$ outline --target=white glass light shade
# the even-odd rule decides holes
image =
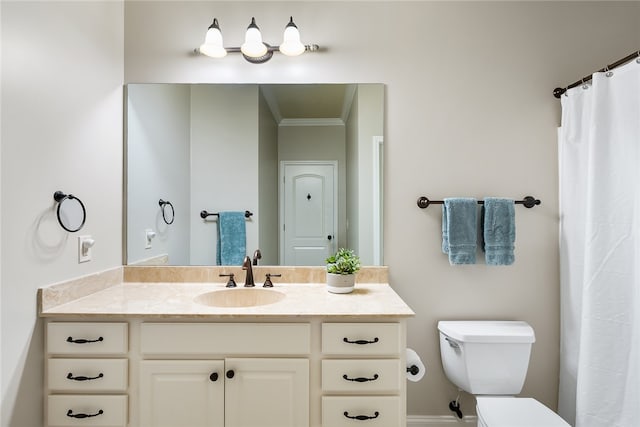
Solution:
[[[305,46],[301,43],[300,39],[300,35],[298,30],[292,20],[291,20],[289,24],[285,29],[284,34],[283,41],[279,48],[280,52],[288,56],[296,56],[302,54],[305,50]]]
[[[241,52],[247,56],[257,58],[263,56],[267,53],[267,46],[263,43],[261,34],[258,27],[255,23],[255,19],[252,17],[252,21],[247,30],[245,37],[245,42],[241,46]]]
[[[217,58],[221,58],[227,55],[227,51],[223,46],[223,42],[221,33],[219,29],[210,27],[207,32],[206,36],[205,41],[200,47],[200,52],[205,55],[211,57]]]

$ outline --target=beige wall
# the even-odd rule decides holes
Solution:
[[[142,2],[126,4],[125,24],[128,32],[125,61],[126,81],[197,82],[337,82],[384,83],[386,87],[386,164],[384,260],[389,265],[392,284],[417,314],[409,323],[408,345],[420,353],[429,370],[423,381],[408,386],[408,414],[448,414],[447,404],[457,393],[444,376],[440,364],[436,320],[485,318],[522,319],[532,324],[537,334],[524,394],[556,407],[559,345],[558,212],[556,133],[559,117],[559,104],[550,91],[637,49],[639,3],[557,2],[362,2],[202,3]],[[517,208],[516,264],[511,267],[489,267],[482,265],[452,268],[440,250],[440,209],[436,206],[422,211],[415,206],[420,194],[435,199],[451,196],[503,196],[517,198],[532,194],[543,201],[541,206],[531,210]],[[326,51],[293,59],[278,57],[259,67],[232,55],[221,61],[178,54],[198,45],[213,16],[219,19],[227,45],[239,44],[248,18],[255,15],[266,41],[278,42],[283,22],[292,14],[306,43],[319,43]],[[473,413],[471,399],[463,399],[463,411]],[[147,49],[151,42],[164,48]],[[143,25],[146,31],[133,31]]]
[[[113,2],[2,2],[2,150],[1,154],[2,284],[2,425],[32,427],[41,421],[42,336],[35,314],[35,293],[37,286],[113,267],[121,262],[122,209],[122,82],[341,82],[382,83],[386,84],[385,257],[394,287],[418,314],[409,323],[408,344],[420,353],[429,370],[422,382],[408,385],[408,414],[448,414],[447,403],[457,394],[441,372],[435,326],[438,319],[477,318],[517,318],[529,321],[538,333],[524,395],[533,396],[554,408],[557,394],[558,342],[557,160],[555,131],[561,110],[551,91],[638,49],[640,6],[637,2],[276,2],[139,2]],[[517,264],[508,268],[450,267],[440,248],[440,215],[438,207],[420,211],[414,201],[422,194],[434,199],[450,196],[523,196],[531,193],[544,203],[533,210],[517,208]],[[214,14],[219,18],[227,44],[239,44],[250,16],[255,16],[268,42],[278,43],[288,16],[293,14],[306,42],[325,46],[327,50],[293,59],[278,56],[266,65],[251,65],[233,54],[221,61],[188,55],[201,41]],[[52,234],[58,231],[51,222],[52,194],[57,189],[77,193],[89,207],[90,215],[85,231],[96,238],[93,263],[77,265],[74,235],[63,240],[57,252],[34,255],[34,226],[41,217]],[[469,399],[464,399],[463,410],[472,412]]]
[[[187,215],[190,207],[190,131],[191,91],[189,85],[128,85],[126,92],[126,183],[126,254],[127,264],[132,264],[163,255],[168,255],[168,261],[173,265],[183,265],[190,263],[190,244],[189,231],[191,215]],[[174,216],[172,224],[168,225],[163,219],[158,203],[160,199],[170,201],[178,215]],[[157,233],[151,244],[152,248],[147,248],[146,229]]]
[[[191,222],[191,265],[210,265],[216,262],[217,221],[210,218],[206,221],[199,220],[197,215],[203,210],[210,212],[249,210],[256,213],[258,209],[258,87],[254,85],[202,85],[192,86],[191,95]],[[257,247],[258,235],[258,223],[246,220],[246,247],[250,254]]]
[[[1,99],[2,109],[1,149],[2,249],[1,303],[2,379],[2,426],[33,427],[42,425],[43,351],[43,327],[37,317],[36,290],[40,286],[122,265],[123,89],[124,6],[116,2],[3,2],[1,42],[2,62]],[[82,200],[88,212],[84,228],[78,233],[66,233],[55,221],[53,194],[57,190],[72,193]],[[96,241],[91,262],[78,265],[77,234],[91,234]]]
[[[278,126],[261,91],[259,91],[258,150],[259,160],[258,167],[259,171],[257,187],[258,195],[258,204],[257,221],[259,225],[259,234],[257,242],[261,251],[262,256],[260,265],[277,265],[279,260],[279,227],[274,225],[279,223],[278,214],[278,191],[279,186],[278,175],[279,171],[278,160]],[[247,253],[251,255],[256,248],[247,248]]]

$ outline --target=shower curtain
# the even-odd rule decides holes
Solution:
[[[570,89],[562,99],[562,123],[559,133],[560,208],[561,325],[559,414],[575,427],[640,427],[640,61],[634,61],[615,69],[609,77],[602,72],[593,75],[592,85]]]

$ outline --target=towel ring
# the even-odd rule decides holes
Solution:
[[[61,191],[56,191],[53,196],[54,200],[58,203],[57,210],[57,218],[59,223],[63,229],[69,232],[77,232],[84,226],[86,219],[86,210],[84,205],[80,199],[71,194],[66,194]]]
[[[175,219],[175,210],[171,202],[160,199],[159,200],[159,205],[161,208],[162,212],[162,216],[165,223],[169,225],[173,223]],[[167,208],[168,205],[170,208],[170,212]],[[170,220],[167,219],[167,216],[169,216]]]

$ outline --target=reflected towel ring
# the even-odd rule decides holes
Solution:
[[[175,210],[171,202],[160,199],[159,200],[159,205],[161,208],[162,212],[162,216],[165,223],[169,225],[173,223],[175,218]],[[167,206],[171,208],[170,212],[168,211]],[[170,220],[167,219],[168,215],[170,218]]]
[[[84,226],[86,219],[86,210],[84,205],[80,199],[71,194],[66,194],[61,191],[56,191],[53,196],[54,200],[58,203],[57,212],[57,219],[62,228],[69,232],[77,232]]]

